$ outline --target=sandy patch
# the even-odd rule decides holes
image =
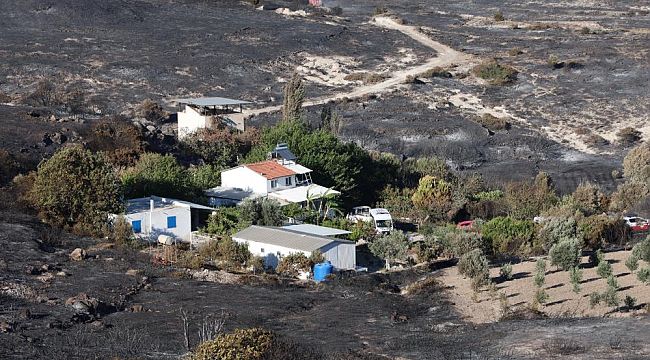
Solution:
[[[324,57],[303,53],[302,55],[303,60],[296,70],[302,74],[306,80],[321,85],[331,87],[343,86],[351,83],[343,78],[354,71],[352,70],[361,64],[361,62],[351,57],[341,56]]]
[[[607,287],[607,281],[598,276],[595,267],[583,269],[583,277],[580,294],[574,293],[570,284],[568,272],[555,270],[547,260],[547,270],[544,288],[550,297],[549,301],[540,307],[541,311],[550,316],[607,316],[622,317],[642,313],[646,310],[638,309],[632,312],[612,312],[612,308],[602,304],[598,305],[592,309],[589,302],[589,295],[593,292],[603,293]],[[478,293],[478,302],[473,301],[470,280],[462,277],[458,273],[457,267],[441,270],[440,281],[446,286],[456,309],[465,319],[474,323],[488,323],[498,321],[502,314],[502,309],[498,294],[493,299],[487,289]],[[530,306],[536,290],[533,280],[535,269],[535,261],[529,261],[513,265],[513,273],[514,279],[496,284],[497,291],[507,296],[509,306],[513,308]],[[606,254],[605,258],[612,263],[614,273],[617,277],[619,288],[618,294],[622,307],[625,296],[629,295],[637,299],[637,308],[641,308],[646,304],[650,303],[650,286],[645,285],[638,280],[636,274],[631,274],[624,264],[631,251],[620,251]],[[492,278],[497,280],[499,275],[499,268],[491,268],[490,273]],[[583,257],[582,264],[587,264],[589,258]],[[640,261],[639,269],[648,265]]]

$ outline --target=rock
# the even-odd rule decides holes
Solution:
[[[55,274],[58,276],[64,277],[70,275],[65,271],[60,271]]]
[[[27,114],[32,117],[39,117],[42,115],[39,112],[35,111],[31,110],[33,111],[28,112]]]
[[[50,139],[55,143],[60,145],[66,142],[67,140],[67,136],[59,132],[57,132],[50,136]]]
[[[50,322],[47,324],[47,328],[56,329],[62,329],[64,326],[62,322],[58,320],[54,320],[56,321]]]
[[[99,301],[95,298],[90,297],[85,293],[80,293],[73,297],[67,299],[65,303],[66,305],[71,306],[78,312],[85,313],[94,313],[99,305]]]
[[[51,115],[50,116],[48,120],[54,122],[58,121],[57,120],[56,116],[53,114]]]
[[[146,125],[146,128],[148,131],[154,133],[152,132],[156,132],[156,127],[152,125],[148,125],[147,127]]]
[[[54,279],[55,276],[53,274],[49,273],[46,273],[37,277],[38,280],[44,283],[47,283]]]
[[[76,261],[82,261],[87,255],[85,250],[80,248],[77,248],[71,252],[69,256],[71,260]]]
[[[138,304],[131,306],[130,311],[133,312],[143,312],[144,310],[143,306],[139,304]]]
[[[31,313],[29,309],[25,308],[19,312],[19,317],[22,319],[27,319],[31,318]]]
[[[8,333],[13,331],[14,329],[13,323],[6,321],[0,321],[0,333]]]
[[[139,272],[139,270],[135,269],[130,269],[126,271],[126,275],[132,276],[136,276]]]

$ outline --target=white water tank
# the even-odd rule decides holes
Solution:
[[[158,238],[158,243],[164,245],[173,245],[175,242],[173,237],[166,235],[159,235]]]

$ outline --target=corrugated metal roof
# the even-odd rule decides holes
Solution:
[[[253,225],[236,233],[232,237],[238,239],[251,241],[285,247],[291,249],[311,252],[322,248],[333,243],[348,244],[354,244],[354,242],[350,241],[308,234],[281,228],[259,226]]]
[[[288,230],[320,236],[329,236],[346,235],[352,232],[344,230],[328,227],[311,224],[296,224],[292,225],[283,226],[282,228]]]
[[[268,160],[266,161],[249,164],[245,164],[244,166],[252,170],[270,180],[282,177],[289,176],[297,174],[293,171],[273,160]]]
[[[201,97],[199,98],[184,98],[174,99],[171,101],[181,104],[188,104],[200,106],[215,106],[238,105],[251,104],[251,102],[246,101],[242,100],[232,99],[220,97]]]
[[[310,199],[317,199],[327,195],[339,195],[341,192],[315,184],[304,186],[299,186],[269,193],[268,196],[286,203],[295,203],[304,202]]]

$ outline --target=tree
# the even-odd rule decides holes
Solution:
[[[237,207],[220,207],[213,212],[208,219],[205,231],[211,234],[215,234],[223,236],[229,236],[242,229],[247,226],[242,221],[242,215],[240,209]]]
[[[537,236],[537,240],[541,245],[544,251],[548,251],[556,244],[564,240],[571,240],[575,239],[582,243],[584,236],[574,217],[567,218],[557,217],[553,217],[543,222],[542,226],[539,230]]]
[[[509,209],[509,215],[517,219],[530,219],[557,203],[557,197],[551,179],[547,174],[542,172],[538,174],[533,182],[519,182],[507,184],[504,195],[504,199]]]
[[[609,198],[602,192],[598,186],[588,183],[582,183],[577,187],[572,196],[575,203],[582,213],[588,216],[595,214],[599,214],[607,211],[609,207]]]
[[[592,250],[597,250],[606,244],[616,244],[621,245],[627,242],[630,235],[630,229],[622,218],[613,218],[607,215],[602,214],[600,215],[593,215],[581,220],[579,224],[580,229],[584,236],[585,245]]]
[[[623,160],[623,168],[624,176],[627,181],[649,184],[650,182],[650,143],[646,142],[630,150]]]
[[[302,107],[305,94],[305,91],[301,76],[297,73],[294,73],[283,89],[283,97],[284,97],[282,109],[283,121],[287,122],[301,119],[303,112]]]
[[[136,107],[136,115],[154,123],[161,123],[165,121],[169,117],[169,113],[162,108],[159,104],[150,99],[146,99]]]
[[[220,168],[213,165],[208,164],[206,165],[191,167],[189,170],[190,181],[191,181],[193,187],[199,189],[209,189],[220,185]]]
[[[487,259],[480,249],[474,249],[461,257],[458,263],[458,267],[459,273],[472,279],[472,286],[475,290],[488,283],[489,281],[489,268]]]
[[[583,277],[583,273],[581,269],[577,266],[569,269],[570,280],[574,293],[578,294],[581,290],[580,285]]]
[[[483,237],[490,243],[495,254],[517,255],[531,251],[532,241],[534,230],[534,222],[527,220],[517,220],[510,217],[498,217],[489,221],[483,225],[482,232]]]
[[[413,205],[420,210],[427,213],[432,218],[436,220],[449,219],[448,211],[451,210],[452,200],[452,188],[451,184],[443,179],[438,178],[428,175],[426,175],[420,179],[418,186],[412,196]]]
[[[580,264],[581,256],[581,245],[580,241],[574,238],[575,239],[564,239],[552,246],[549,252],[549,255],[551,259],[551,265],[558,266],[564,270],[568,270],[577,266]]]
[[[78,146],[74,146],[61,149],[38,167],[36,178],[31,191],[30,197],[39,211],[41,218],[52,225],[73,228],[79,232],[97,235],[108,220],[108,215],[112,213],[121,213],[123,206],[123,198],[120,183],[112,168],[100,154],[95,154]]]
[[[274,200],[266,198],[258,198],[256,199],[248,199],[242,202],[239,207],[241,212],[241,217],[244,222],[251,225],[272,226],[279,226],[283,224],[285,217],[278,202]]]
[[[244,157],[259,140],[260,133],[254,128],[248,128],[243,132],[233,129],[224,126],[224,127],[212,129],[201,129],[184,137],[180,145],[182,154],[188,158],[193,162],[196,160],[223,168],[232,167],[237,165],[239,160]]]
[[[174,157],[170,155],[162,155],[155,153],[144,153],[134,166],[126,170],[122,176],[126,196],[130,198],[148,197],[152,195],[178,198],[186,200],[192,200],[200,194],[201,189],[194,188],[187,172],[179,165]]]
[[[381,236],[376,239],[367,246],[375,256],[385,259],[386,263],[386,269],[390,269],[390,261],[401,261],[406,260],[409,243],[408,239],[405,234],[400,231],[394,231],[389,234]]]

